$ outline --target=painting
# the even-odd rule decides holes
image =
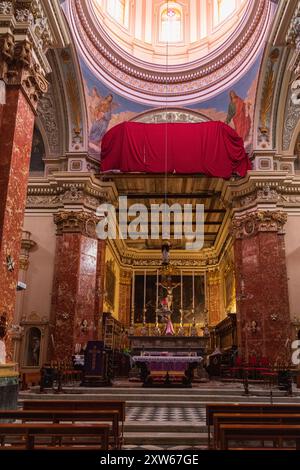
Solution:
[[[135,119],[136,117],[153,109],[152,107],[138,103],[116,93],[108,87],[98,78],[94,74],[89,68],[82,58],[81,65],[83,74],[87,106],[88,110],[89,132],[89,152],[95,159],[100,160],[101,150],[101,142],[103,137],[106,132],[119,123]],[[247,152],[252,140],[255,100],[261,56],[259,56],[249,70],[232,85],[226,90],[216,94],[212,98],[186,106],[183,110],[188,109],[201,114],[212,120],[225,122],[233,128],[244,140]]]
[[[113,260],[109,260],[106,264],[105,288],[106,297],[105,300],[109,307],[114,311],[115,301],[116,278],[114,267],[114,263]]]
[[[37,127],[34,128],[31,156],[30,165],[30,172],[44,172],[44,163],[43,159],[45,156],[45,147],[41,133]]]
[[[155,323],[156,319],[156,275],[147,275],[146,280],[146,323]],[[183,324],[192,324],[193,320],[192,305],[193,307],[193,297],[192,276],[183,276],[183,286],[182,290],[183,294]],[[202,275],[195,275],[195,311],[194,316],[197,323],[204,323],[205,296],[205,277]],[[135,275],[135,323],[143,323],[144,275]],[[180,280],[180,276],[172,276],[172,282],[174,285],[179,284],[173,291],[173,304],[172,323],[180,323],[181,293]],[[159,305],[163,298],[166,297],[166,292],[161,286],[159,289]]]

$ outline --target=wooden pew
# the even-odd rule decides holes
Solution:
[[[118,411],[119,415],[119,420],[121,423],[121,444],[123,443],[124,427],[124,423],[126,415],[126,401],[119,401],[107,400],[103,401],[99,400],[25,400],[23,403],[23,410],[60,410],[73,411],[77,410],[86,411]]]
[[[218,449],[220,446],[220,426],[224,424],[258,424],[256,425],[265,424],[282,424],[280,425],[289,424],[300,425],[300,414],[295,414],[269,413],[265,414],[259,413],[215,413],[213,417],[214,441],[214,449]]]
[[[23,423],[32,422],[49,422],[55,424],[66,422],[73,423],[84,421],[85,422],[110,422],[112,427],[112,432],[115,448],[120,448],[119,417],[119,412],[116,410],[100,410],[95,411],[75,410],[71,410],[67,411],[63,410],[0,410],[0,420],[18,420]],[[3,442],[3,436],[0,435],[0,442]]]
[[[220,424],[220,450],[235,450],[235,448],[229,447],[229,440],[242,441],[273,441],[273,445],[270,449],[274,449],[274,443],[278,441],[278,439],[285,440],[296,440],[296,445],[295,450],[300,450],[300,425],[293,425],[267,424],[263,425],[255,424]],[[243,450],[247,449],[248,450],[267,449],[263,447],[243,447]],[[281,449],[285,449],[282,446]]]
[[[206,405],[206,423],[208,427],[208,447],[210,447],[210,426],[213,425],[213,419],[214,413],[264,413],[262,414],[271,413],[300,413],[300,404],[275,404],[253,403],[211,403]]]
[[[12,445],[4,446],[4,442],[0,447],[0,451],[19,450],[29,450],[49,448],[51,447],[56,450],[65,449],[73,450],[90,449],[108,450],[109,446],[109,424],[88,424],[82,425],[72,424],[50,424],[30,423],[8,424],[0,423],[0,434],[7,436],[21,436],[21,441]],[[90,437],[100,438],[100,443],[96,446],[94,442],[93,447],[80,438]],[[67,436],[72,438],[66,446],[62,440]],[[59,438],[61,445],[53,444],[53,438]],[[51,439],[47,442],[41,442],[39,438],[45,438],[49,437]]]

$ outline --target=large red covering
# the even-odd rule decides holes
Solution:
[[[243,141],[231,127],[221,122],[189,123],[173,123],[149,124],[130,122],[124,122],[114,127],[106,133],[102,141],[101,162],[101,171],[106,172],[111,171],[151,173],[203,174],[213,177],[229,178],[233,174],[244,176],[251,167],[250,162],[244,148]]]

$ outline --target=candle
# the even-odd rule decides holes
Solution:
[[[183,278],[182,269],[181,272],[181,310],[183,310]]]
[[[132,280],[132,301],[131,318],[131,323],[133,326],[134,322],[134,318],[135,302],[135,271],[133,271]]]
[[[143,311],[144,309],[143,317],[143,321],[145,324],[146,317],[145,319],[146,313],[146,269],[144,272],[144,301],[143,305],[144,305]]]
[[[191,308],[193,308],[193,312],[194,314],[195,304],[195,281],[194,270],[193,272],[192,278],[192,282],[193,298],[193,304],[192,302],[193,307]]]
[[[156,287],[156,309],[158,309],[158,300],[159,284],[159,272],[157,269],[157,274],[156,278],[157,276]]]

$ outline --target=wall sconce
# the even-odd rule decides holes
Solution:
[[[258,322],[254,320],[251,320],[253,321],[247,323],[245,327],[245,330],[253,334],[258,333],[256,332],[260,331],[260,327],[258,326]]]
[[[278,314],[271,314],[270,317],[272,321],[277,321],[278,319]]]
[[[81,322],[78,323],[78,326],[82,334],[88,334],[89,331],[93,329],[96,329],[92,321],[90,324],[90,326],[87,319],[82,319]]]

